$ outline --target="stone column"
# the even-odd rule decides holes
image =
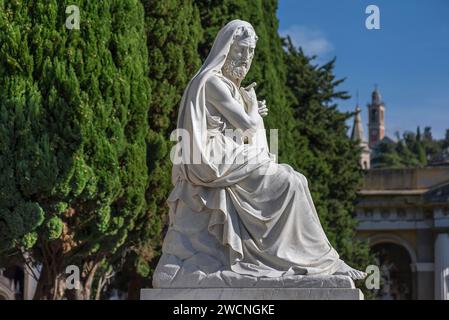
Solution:
[[[36,270],[32,271],[31,271],[29,266],[25,265],[24,268],[24,288],[23,295],[24,295],[23,299],[26,300],[33,300],[37,285],[37,282],[34,276],[36,274]]]
[[[445,233],[441,233],[437,235],[435,245],[435,300],[449,300],[449,234]]]

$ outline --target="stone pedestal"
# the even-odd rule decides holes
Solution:
[[[364,300],[363,292],[356,288],[206,288],[202,289],[196,288],[166,288],[162,289],[141,289],[141,300]]]
[[[364,300],[363,293],[355,287],[354,283],[350,277],[339,275],[332,276],[291,276],[283,278],[258,278],[252,282],[245,278],[234,279],[232,287],[214,287],[208,282],[201,283],[201,288],[199,282],[194,286],[187,288],[167,288],[141,289],[141,300]]]

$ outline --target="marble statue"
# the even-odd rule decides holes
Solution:
[[[209,55],[200,69],[188,84],[180,104],[177,126],[181,136],[175,154],[182,154],[181,158],[174,162],[172,173],[174,188],[167,201],[169,206],[169,226],[163,245],[163,252],[153,276],[153,288],[230,287],[260,286],[265,287],[293,287],[312,278],[340,275],[345,277],[333,277],[338,281],[364,278],[367,274],[352,268],[340,259],[338,254],[329,242],[320,223],[308,186],[307,178],[288,165],[277,163],[268,148],[263,119],[268,113],[266,102],[257,100],[254,83],[242,89],[241,84],[251,66],[257,39],[255,31],[249,23],[234,19],[219,31]],[[238,130],[246,134],[232,138],[226,132]]]

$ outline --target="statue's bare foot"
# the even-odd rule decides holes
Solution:
[[[342,261],[340,268],[333,274],[338,275],[345,275],[350,277],[354,280],[358,280],[363,279],[367,276],[367,273],[355,269],[351,267],[344,262]]]

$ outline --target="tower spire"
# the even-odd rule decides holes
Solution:
[[[351,140],[356,141],[361,148],[362,152],[360,156],[360,164],[362,168],[366,170],[370,168],[370,164],[371,152],[369,148],[367,143],[364,138],[363,127],[361,116],[361,110],[358,104],[358,90],[357,93],[357,104],[355,110],[354,122],[351,135]]]
[[[376,104],[378,105],[382,104],[380,92],[376,83],[374,86],[374,91],[372,93],[372,104]]]
[[[351,139],[355,141],[363,142],[364,141],[363,132],[363,127],[361,117],[361,110],[357,103],[355,110],[354,122],[352,130]]]

